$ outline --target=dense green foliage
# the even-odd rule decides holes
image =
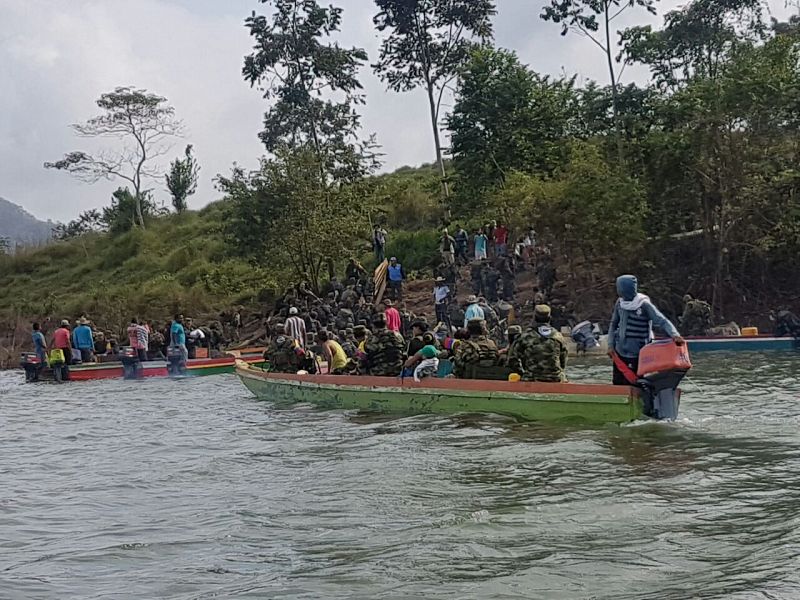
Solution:
[[[187,145],[184,159],[175,159],[170,165],[170,170],[165,176],[166,187],[170,191],[172,204],[176,212],[181,213],[187,209],[187,199],[196,192],[199,172],[200,168],[192,152],[192,145]]]
[[[560,276],[575,297],[592,288],[613,295],[612,278],[622,270],[636,270],[659,297],[679,300],[685,292],[710,299],[718,316],[735,317],[743,310],[762,312],[799,296],[796,259],[800,251],[800,46],[797,20],[766,27],[756,0],[697,0],[665,16],[663,28],[634,27],[621,33],[620,64],[639,63],[651,70],[649,85],[578,85],[572,76],[548,77],[521,63],[513,52],[460,40],[458,61],[434,73],[441,83],[458,74],[452,113],[444,122],[452,138],[451,161],[376,176],[372,139],[359,137],[360,67],[368,61],[364,50],[343,48],[330,37],[339,31],[344,14],[336,7],[322,8],[316,0],[265,0],[272,12],[246,20],[256,45],[245,61],[244,76],[271,100],[261,136],[268,153],[255,173],[238,169],[217,180],[223,199],[199,213],[162,215],[143,192],[118,190],[109,209],[88,212],[59,230],[64,242],[0,260],[0,304],[22,315],[97,313],[109,320],[128,318],[128,313],[164,316],[179,305],[191,313],[242,301],[268,301],[278,287],[305,279],[317,287],[351,255],[369,261],[371,225],[379,222],[389,230],[387,254],[398,256],[408,270],[428,274],[437,261],[436,241],[440,227],[460,224],[472,230],[491,219],[509,221],[515,237],[532,226],[557,258]],[[376,26],[386,35],[377,69],[394,90],[427,87],[425,54],[445,43],[441,2],[377,1]],[[616,3],[553,3],[552,10],[575,9],[553,20],[590,29]],[[454,12],[448,19],[473,19],[468,39],[488,40],[492,23]],[[442,167],[452,187],[448,206],[441,205]],[[423,35],[409,26],[432,18]],[[472,5],[491,17],[493,2]]]

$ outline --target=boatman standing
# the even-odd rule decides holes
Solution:
[[[609,355],[614,359],[613,384],[618,385],[627,385],[631,383],[621,368],[620,363],[635,374],[638,368],[639,353],[643,347],[653,341],[652,325],[656,325],[675,341],[676,345],[682,345],[684,341],[673,323],[665,317],[651,301],[649,297],[638,292],[638,279],[632,275],[622,275],[615,280],[619,297],[614,307],[608,337]]]

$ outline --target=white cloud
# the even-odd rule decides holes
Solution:
[[[84,209],[105,205],[117,184],[105,182],[91,186],[77,182],[64,173],[44,170],[41,165],[71,150],[90,147],[67,127],[96,114],[95,99],[102,93],[124,84],[142,87],[167,97],[187,126],[186,141],[179,141],[173,153],[179,155],[183,143],[193,143],[202,166],[201,185],[191,204],[199,207],[219,197],[211,182],[216,173],[227,173],[234,161],[246,167],[255,166],[262,151],[258,138],[266,102],[241,77],[242,58],[252,47],[242,20],[253,10],[263,10],[263,4],[253,0],[0,0],[0,91],[0,196],[21,204],[42,219],[68,220]],[[523,60],[539,71],[557,74],[565,72],[605,82],[607,77],[602,57],[589,41],[573,35],[561,38],[558,27],[537,18],[543,0],[498,0],[499,14],[496,20],[496,44],[517,50]],[[422,93],[390,94],[367,67],[362,74],[368,105],[362,108],[364,131],[377,133],[389,168],[432,161],[432,137],[426,101]],[[380,36],[372,27],[374,4],[371,0],[333,0],[345,9],[341,42],[366,48],[375,60]],[[161,182],[153,184],[160,199],[168,198]],[[660,6],[661,11],[675,7],[674,0]],[[646,19],[641,11],[631,14],[631,18]]]

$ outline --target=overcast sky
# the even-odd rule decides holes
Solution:
[[[69,127],[98,113],[94,103],[100,94],[123,84],[144,88],[167,97],[186,124],[186,140],[177,142],[173,154],[178,157],[185,143],[193,143],[202,168],[200,186],[190,205],[198,208],[219,197],[211,182],[217,173],[228,173],[233,162],[254,168],[263,150],[257,138],[266,106],[258,91],[251,89],[241,76],[242,59],[252,45],[242,20],[252,12],[265,7],[257,0],[0,0],[0,187],[0,196],[19,204],[39,218],[64,221],[75,217],[80,211],[106,204],[119,183],[84,184],[61,172],[44,170],[42,164],[59,158],[68,151],[89,148],[85,140],[76,138]],[[589,41],[572,34],[562,39],[558,27],[537,18],[544,0],[497,0],[499,13],[495,20],[496,44],[517,51],[523,61],[540,72],[578,74],[581,79],[607,80],[603,57]],[[366,67],[361,76],[368,102],[362,109],[364,132],[375,132],[385,154],[385,170],[432,161],[432,138],[425,97],[421,93],[391,94]],[[371,21],[375,9],[373,0],[332,0],[344,9],[343,43],[364,47],[374,60],[380,41]],[[661,17],[651,18],[641,11],[630,12],[628,22],[660,22]],[[169,199],[161,180],[152,184],[159,201]],[[646,77],[641,71],[627,71],[624,81]],[[674,0],[667,0],[658,6],[662,12],[679,4]],[[784,13],[782,0],[771,0],[772,9]]]

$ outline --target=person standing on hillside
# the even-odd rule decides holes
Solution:
[[[389,290],[394,301],[402,300],[403,292],[403,283],[406,277],[402,264],[399,263],[396,257],[391,257],[387,271],[387,275]]]
[[[372,241],[373,249],[377,263],[380,264],[385,260],[385,251],[388,235],[387,231],[379,225],[375,224],[373,230]]]
[[[307,334],[305,321],[299,316],[299,310],[295,307],[291,307],[289,310],[289,316],[286,321],[285,324],[286,335],[295,341],[299,347],[305,349],[306,345],[306,338]]]
[[[466,230],[460,226],[456,226],[456,232],[454,238],[455,244],[456,260],[459,266],[464,265],[468,263],[468,256],[469,236]]]
[[[466,299],[467,307],[465,312],[464,325],[465,329],[471,320],[479,320],[483,321],[485,318],[485,314],[483,310],[479,305],[478,296],[472,295]]]
[[[494,231],[495,250],[497,257],[503,257],[507,256],[509,233],[508,227],[501,220]]]
[[[455,261],[455,241],[453,237],[449,235],[448,229],[444,229],[440,241],[440,250],[443,262],[446,265],[452,265]]]
[[[354,258],[350,258],[345,271],[345,281],[355,280],[357,282],[367,278],[367,270]]]
[[[402,320],[399,311],[394,307],[394,303],[388,299],[384,301],[385,309],[383,314],[386,326],[390,331],[399,333],[402,326]]]
[[[434,298],[436,319],[438,323],[444,323],[449,327],[451,325],[447,309],[450,295],[450,289],[443,277],[438,277],[435,282],[434,287]]]
[[[488,238],[483,228],[479,228],[474,237],[474,246],[475,260],[479,261],[487,258],[487,248]]]
[[[487,247],[487,256],[491,258],[496,258],[495,237],[495,231],[497,226],[497,222],[493,220],[485,225],[484,231],[487,237],[488,242]]]
[[[673,323],[666,318],[651,301],[649,297],[638,292],[638,279],[632,275],[623,275],[617,278],[616,286],[619,297],[614,306],[608,336],[609,355],[614,359],[613,381],[614,385],[626,385],[630,384],[622,368],[618,365],[618,361],[635,374],[638,368],[640,350],[653,340],[652,326],[655,325],[661,329],[679,345],[683,345],[684,341]]]

